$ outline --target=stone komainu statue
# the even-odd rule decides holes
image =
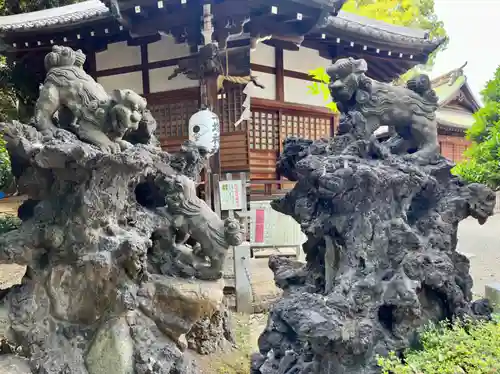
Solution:
[[[387,126],[392,136],[388,143],[392,150],[398,152],[414,151],[408,158],[430,159],[439,153],[439,147],[437,135],[437,125],[435,112],[437,108],[438,99],[436,94],[432,89],[429,77],[425,75],[420,75],[408,81],[406,87],[395,86],[370,79],[365,75],[368,69],[365,60],[358,60],[351,58],[338,59],[332,66],[327,69],[330,80],[329,88],[333,99],[341,112],[357,111],[364,116],[369,134],[373,134],[380,126]]]
[[[97,146],[103,151],[114,152],[127,148],[131,145],[125,138],[138,140],[147,144],[154,143],[153,133],[156,128],[156,124],[146,109],[147,103],[145,99],[131,90],[115,90],[109,96],[102,86],[82,69],[86,58],[82,51],[63,46],[54,46],[51,52],[46,55],[44,62],[47,73],[45,80],[40,89],[40,94],[35,107],[35,125],[39,131],[52,133],[58,128],[63,128],[76,134],[82,140]],[[133,136],[133,132],[139,132],[140,136]]]

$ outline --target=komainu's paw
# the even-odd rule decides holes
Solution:
[[[99,148],[102,152],[112,154],[120,153],[121,152],[121,148],[119,144],[114,142],[107,142],[104,144],[99,145]]]
[[[133,144],[127,141],[123,140],[117,140],[116,142],[119,146],[122,151],[133,147]]]

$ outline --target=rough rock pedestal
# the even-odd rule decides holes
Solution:
[[[307,257],[306,265],[287,259],[271,258],[269,264],[274,273],[277,285],[284,290],[283,296],[271,309],[267,325],[259,340],[259,351],[252,359],[252,374],[290,373],[333,374],[372,374],[380,372],[376,360],[377,355],[386,355],[393,350],[399,352],[418,343],[418,329],[428,322],[467,316],[485,318],[490,317],[491,309],[486,300],[472,302],[472,279],[469,273],[469,260],[456,251],[458,223],[471,215],[483,224],[493,212],[496,195],[484,185],[466,183],[449,172],[453,165],[434,150],[437,138],[432,93],[412,80],[407,87],[393,87],[372,81],[364,75],[366,63],[348,59],[340,61],[330,69],[332,96],[343,112],[338,133],[335,138],[315,141],[293,138],[287,139],[277,168],[280,174],[298,183],[286,196],[273,202],[273,208],[294,218],[308,237],[303,247]],[[372,135],[379,125],[392,125],[393,138],[381,143]],[[403,152],[397,149],[406,142]]]
[[[228,249],[243,240],[239,222],[229,219],[223,222],[196,194],[194,177],[209,155],[189,141],[178,154],[171,155],[156,147],[153,134],[156,124],[145,106],[145,100],[131,91],[123,90],[107,98],[97,83],[87,76],[81,67],[81,56],[66,47],[56,47],[48,56],[50,69],[37,106],[34,126],[14,122],[1,124],[20,193],[30,198],[20,207],[21,227],[0,237],[0,263],[12,263],[28,266],[21,284],[2,293],[1,306],[8,315],[6,333],[8,342],[24,360],[13,356],[4,357],[0,365],[15,365],[18,372],[29,365],[31,373],[50,374],[192,374],[201,373],[188,346],[203,353],[231,338],[227,324],[216,323],[208,337],[198,333],[197,327],[215,319],[224,318],[222,264]]]

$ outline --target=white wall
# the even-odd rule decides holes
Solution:
[[[128,46],[126,41],[122,42],[109,44],[106,50],[101,52],[96,53],[96,70],[98,71],[136,65],[141,65],[141,55],[140,46]]]
[[[266,89],[257,88],[259,87],[252,88],[251,95],[252,97],[272,100],[276,100],[276,82],[274,74],[252,71],[251,74],[257,77],[258,82],[262,84]],[[266,66],[273,68],[276,66],[275,61],[275,48],[259,42],[255,50],[251,51],[250,56],[250,63]]]
[[[273,74],[252,71],[251,74],[257,78],[257,81],[265,87],[264,89],[257,87],[252,88],[251,97],[267,99],[272,100],[276,100],[276,82],[275,75]]]
[[[284,69],[298,72],[307,73],[311,70],[316,69],[319,67],[326,67],[331,65],[331,60],[320,56],[319,51],[301,46],[298,51],[294,51],[284,50],[283,56],[284,62]]]
[[[154,62],[166,60],[188,56],[191,54],[189,46],[185,43],[179,44],[176,43],[174,38],[170,36],[162,36],[161,39],[156,42],[152,43],[148,45],[148,58],[149,62]]]
[[[311,81],[288,77],[284,77],[284,83],[285,101],[287,102],[294,103],[324,107],[331,101],[331,97],[328,98],[328,101],[325,101],[322,95],[312,95],[309,91],[308,87],[314,83]]]
[[[262,43],[258,43],[256,49],[252,51],[250,57],[251,63],[272,67],[276,67],[275,60],[275,48]]]
[[[298,51],[291,51],[285,50],[283,54],[285,70],[293,71],[307,74],[312,70],[322,67],[326,67],[331,65],[331,60],[320,56],[317,50],[312,49],[301,46]],[[310,95],[308,87],[313,83],[310,81],[285,76],[284,81],[285,101],[288,102],[325,107],[324,106],[331,101],[330,97],[326,102],[321,95]]]
[[[128,46],[126,41],[109,44],[106,50],[96,54],[96,68],[97,72],[105,70],[130,66],[136,66],[141,64],[141,55],[140,46]],[[171,66],[162,68],[149,70],[150,90],[151,93],[175,90],[199,86],[199,82],[195,80],[191,80],[182,74],[169,81],[168,78],[173,72],[176,66]],[[162,36],[162,38],[156,42],[148,45],[148,59],[149,63],[175,59],[191,55],[188,44],[176,44],[175,39],[169,36]],[[143,93],[142,71],[138,71],[128,73],[98,77],[98,82],[108,91],[115,89],[129,88],[139,93]]]
[[[142,72],[138,71],[139,72],[134,72],[114,75],[98,77],[97,82],[103,86],[108,93],[115,89],[131,89],[139,94],[143,94]]]
[[[306,73],[319,67],[326,67],[332,64],[330,60],[320,56],[317,50],[304,47],[300,47],[298,51],[283,50],[283,64],[285,70],[297,72]],[[322,96],[314,96],[308,93],[309,91],[308,87],[312,82],[306,80],[288,77],[284,76],[284,81],[285,101],[287,102],[311,105],[324,107],[331,99],[325,101]],[[274,74],[266,73],[251,71],[266,88],[263,90],[256,88],[252,90],[252,97],[276,100],[276,83]],[[251,63],[257,64],[274,68],[276,65],[274,47],[259,42],[255,51],[251,51]]]
[[[168,78],[175,70],[176,66],[153,69],[149,71],[150,87],[150,93],[169,91],[199,86],[199,80],[194,80],[188,79],[185,75],[181,74],[169,81]]]

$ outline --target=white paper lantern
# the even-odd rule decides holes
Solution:
[[[212,154],[216,153],[220,147],[220,124],[218,116],[208,109],[202,109],[192,115],[189,121],[189,139],[198,145],[204,147]]]

